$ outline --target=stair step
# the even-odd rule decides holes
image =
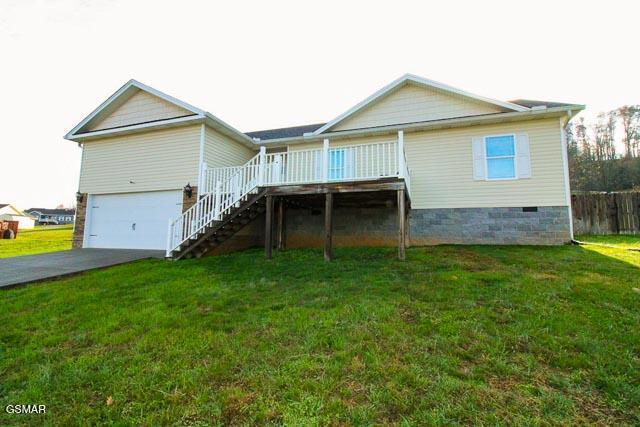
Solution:
[[[251,222],[266,210],[266,206],[265,198],[261,196],[257,197],[247,195],[237,204],[230,207],[225,215],[219,220],[212,221],[202,228],[203,229],[171,253],[174,259],[184,258],[188,259],[196,257],[199,258],[226,241]],[[261,192],[257,189],[250,194],[256,194]]]

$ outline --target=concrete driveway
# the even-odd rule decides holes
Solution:
[[[109,249],[74,249],[70,250],[0,259],[0,288],[10,287],[31,282],[45,280],[81,272],[93,269],[106,267],[147,258],[164,258],[164,251],[156,250]]]

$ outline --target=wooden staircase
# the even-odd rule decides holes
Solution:
[[[198,234],[192,238],[184,242],[177,248],[171,252],[171,258],[175,260],[194,258],[199,258],[217,247],[230,238],[264,212],[266,208],[265,196],[268,189],[262,188],[255,193],[247,196],[246,200],[242,201],[238,207],[232,207],[229,213],[225,214],[220,221],[213,221],[209,224]]]
[[[294,192],[301,187],[310,186],[309,194],[328,193],[328,199],[332,199],[331,192],[342,190],[328,187],[344,187],[358,181],[370,188],[357,191],[382,190],[386,179],[403,181],[402,188],[410,192],[410,178],[404,150],[403,132],[399,130],[397,143],[386,141],[335,148],[341,155],[341,159],[350,159],[337,169],[331,169],[329,141],[325,139],[322,148],[272,153],[267,154],[265,145],[260,147],[260,151],[243,165],[210,169],[205,166],[198,187],[202,194],[194,204],[177,217],[169,220],[165,257],[175,259],[201,257],[226,241],[259,215],[266,210],[267,200],[279,192]],[[265,234],[270,241],[270,228],[266,227]],[[269,223],[269,216],[264,220]]]

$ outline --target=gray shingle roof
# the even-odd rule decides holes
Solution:
[[[246,135],[252,138],[258,138],[261,140],[266,140],[283,138],[303,136],[304,133],[313,132],[321,127],[326,123],[321,123],[319,124],[314,124],[283,128],[264,130],[259,131],[245,132]]]
[[[545,106],[549,108],[558,107],[563,107],[567,106],[576,105],[576,104],[558,102],[542,101],[538,100],[518,99],[509,101],[509,102],[523,106],[529,108],[540,106]]]
[[[26,210],[25,211],[25,212],[30,213],[36,211],[42,214],[49,215],[74,215],[76,210],[72,209],[57,209],[35,208],[31,208]]]

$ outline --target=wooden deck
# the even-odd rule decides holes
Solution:
[[[336,193],[353,193],[370,192],[391,191],[406,190],[406,185],[404,180],[396,178],[382,178],[384,179],[365,181],[347,181],[293,185],[272,186],[267,187],[268,193],[274,196],[317,194]]]
[[[406,217],[406,207],[410,192],[410,178],[404,147],[403,131],[399,131],[397,143],[387,141],[330,148],[328,139],[324,139],[322,148],[267,154],[265,146],[260,147],[260,151],[243,165],[209,169],[206,164],[202,165],[204,172],[199,188],[200,195],[196,203],[168,224],[166,257],[170,257],[184,249],[184,245],[190,245],[212,231],[216,222],[224,222],[254,194],[264,193],[268,208],[267,221],[269,226],[273,220],[274,198],[324,194],[326,216],[326,258],[331,259],[332,212],[334,195],[347,194],[369,195],[369,201],[376,201],[376,196],[389,192],[397,193],[397,204],[400,218]],[[404,244],[400,243],[399,256],[404,257]],[[399,230],[405,229],[405,223],[399,220]],[[267,241],[269,245],[272,237],[269,227]],[[266,256],[271,257],[270,246]]]
[[[405,181],[398,178],[386,178],[372,181],[335,182],[294,185],[272,186],[262,188],[266,190],[265,239],[265,257],[271,260],[273,247],[284,249],[286,240],[285,233],[285,226],[286,206],[292,202],[300,206],[323,209],[325,217],[324,226],[324,260],[329,262],[332,258],[333,224],[333,210],[337,203],[341,206],[387,206],[396,205],[398,214],[398,257],[404,260],[406,247],[408,224],[408,214],[410,207],[410,201]],[[275,233],[276,241],[274,246],[273,236],[274,220],[277,228]]]

